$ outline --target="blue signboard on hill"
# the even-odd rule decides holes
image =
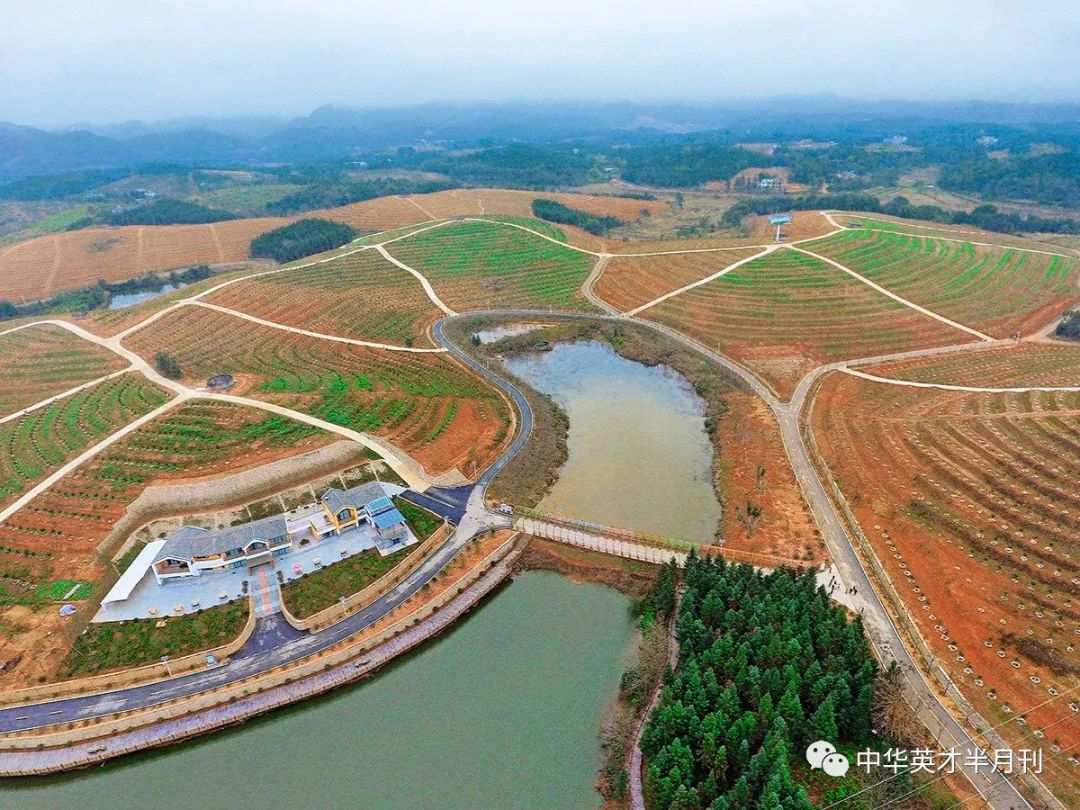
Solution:
[[[790,223],[794,218],[791,214],[776,214],[769,217],[768,221],[770,225],[781,225]]]

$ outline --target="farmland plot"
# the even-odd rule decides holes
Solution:
[[[168,397],[165,391],[152,384],[139,374],[131,373],[105,381],[52,405],[35,410],[23,418],[0,424],[0,507],[7,506],[25,491],[83,450],[130,422],[164,403]]]
[[[449,307],[462,311],[497,307],[583,309],[592,308],[579,290],[592,267],[593,257],[566,248],[519,229],[487,222],[467,221],[420,233],[390,245],[388,249],[393,256],[426,276],[440,297]]]
[[[926,640],[973,704],[996,724],[1080,686],[1080,607],[1080,540],[1075,536],[1080,514],[1080,393],[967,394],[890,386],[836,374],[824,383],[814,410],[813,430],[830,470]],[[1030,729],[1052,725],[1045,744],[1066,747],[1080,743],[1080,719],[1067,708],[1068,700],[1058,700],[1025,715]]]
[[[966,335],[882,295],[831,266],[794,251],[781,250],[752,261],[715,280],[674,297],[642,313],[642,317],[661,322],[742,363],[761,376],[783,397],[790,396],[799,379],[814,367],[829,362],[965,341]]]
[[[136,277],[147,272],[185,268],[197,264],[241,261],[247,258],[251,239],[288,221],[279,217],[229,221],[211,224],[163,226],[131,226],[115,228],[93,228],[42,237],[15,245],[0,254],[0,298],[17,302],[46,298],[60,291],[94,284],[100,279],[113,282]]]
[[[641,257],[613,257],[607,263],[593,290],[599,297],[621,312],[633,309],[685,285],[709,277],[725,267],[759,251],[753,248],[702,253],[688,253]]]
[[[124,368],[128,363],[111,351],[80,338],[59,326],[41,325],[26,328],[0,336],[0,377],[3,381],[0,391],[0,416],[4,416],[84,383]]]
[[[426,337],[426,329],[443,314],[431,302],[415,278],[373,251],[365,251],[309,268],[263,276],[227,286],[207,297],[207,302],[234,309],[268,320],[300,328],[352,338],[403,345],[433,345]]]
[[[963,324],[1002,339],[1015,330],[1027,335],[1057,317],[1080,298],[1075,282],[1080,268],[1077,260],[1004,248],[979,246],[970,243],[873,231],[851,230],[808,245],[814,252],[826,255],[906,299]]]
[[[863,366],[860,370],[879,376],[912,381],[976,387],[1067,387],[1080,386],[1080,345],[1041,343],[1023,343],[998,348],[888,363],[875,366]]]
[[[5,660],[17,663],[1,675],[3,686],[28,685],[35,677],[53,678],[72,641],[70,620],[59,620],[54,607],[35,595],[40,585],[61,579],[95,582],[100,592],[106,569],[98,550],[131,503],[151,484],[227,475],[310,450],[332,440],[332,436],[314,428],[256,410],[223,403],[194,401],[181,404],[117,442],[42,493],[0,526],[0,617],[11,630],[1,642]],[[96,599],[79,606],[80,611],[92,613],[96,608]]]
[[[352,346],[284,332],[203,308],[185,307],[134,333],[129,341],[132,348],[149,358],[162,349],[177,357],[186,376],[197,383],[216,373],[230,373],[238,376],[237,392],[270,401],[358,431],[372,432],[396,444],[436,474],[457,466],[469,476],[490,460],[506,436],[510,412],[499,395],[443,354],[414,354]]]

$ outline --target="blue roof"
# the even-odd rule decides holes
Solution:
[[[376,526],[381,530],[387,529],[405,522],[405,518],[399,510],[395,508],[391,508],[390,510],[384,511],[374,515],[372,519]]]
[[[391,498],[383,496],[371,501],[365,505],[368,513],[373,515],[394,508]]]

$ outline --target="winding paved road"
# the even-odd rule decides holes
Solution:
[[[0,709],[0,733],[27,730],[62,722],[93,718],[156,704],[205,691],[309,655],[369,626],[421,588],[478,532],[506,522],[485,510],[484,492],[488,483],[520,451],[532,433],[532,411],[520,389],[446,339],[443,323],[456,315],[442,304],[448,317],[434,326],[434,338],[457,359],[506,392],[514,402],[521,421],[515,440],[471,488],[432,489],[423,495],[408,495],[446,515],[459,516],[460,522],[454,534],[397,587],[357,613],[317,634],[298,635],[275,619],[261,620],[255,634],[243,650],[223,665],[166,682],[44,703]],[[955,721],[924,678],[869,579],[806,448],[799,424],[816,382],[827,373],[853,366],[903,357],[923,356],[969,349],[971,344],[836,363],[816,369],[800,382],[791,401],[785,404],[749,370],[681,333],[652,322],[632,318],[632,322],[665,335],[727,369],[766,402],[778,420],[785,450],[803,493],[845,586],[855,585],[862,600],[861,614],[871,640],[885,661],[894,658],[902,665],[909,689],[921,707],[921,715],[930,728],[940,728],[939,742],[943,747],[976,748],[966,730]],[[1011,783],[998,774],[966,770],[968,778],[994,810],[1013,810],[1031,807]],[[126,333],[105,340],[65,322],[57,323],[121,354],[151,379],[160,378],[143,360],[119,345]],[[490,310],[469,315],[543,316],[626,321],[626,316],[522,310]],[[395,260],[379,245],[377,251],[418,277],[433,301],[441,302],[422,275]],[[164,386],[183,396],[191,392],[161,380]],[[564,245],[602,258],[604,254]],[[983,341],[978,347],[993,346],[997,342]]]

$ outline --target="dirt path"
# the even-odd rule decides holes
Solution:
[[[56,278],[60,270],[62,254],[61,243],[58,235],[54,235],[52,240],[54,252],[53,260],[45,283],[43,292],[46,296],[52,294]]]
[[[226,262],[225,253],[219,235],[213,223],[208,223],[208,226],[211,237],[219,256],[218,261],[222,263]]]
[[[410,195],[403,198],[415,207],[428,218],[433,220],[438,218],[430,211],[423,206],[411,195]]]
[[[632,317],[638,314],[685,292],[713,281],[756,259],[766,256],[784,246],[777,244],[766,246],[759,252],[729,264],[719,271],[709,276],[690,283],[626,312],[627,317]]]
[[[60,401],[80,392],[104,382],[136,370],[131,366],[79,385],[41,401],[25,407],[17,411],[0,418],[0,425],[13,420],[20,419],[34,411]]]
[[[289,326],[277,322],[264,319],[236,310],[197,300],[184,303],[213,310],[267,327],[323,340],[391,351],[397,351],[409,353],[446,353],[446,348],[422,348],[410,347],[359,340],[321,333]]]
[[[838,370],[844,373],[874,382],[892,385],[941,390],[980,393],[1018,393],[1041,392],[1080,392],[1080,385],[1072,386],[1029,386],[1007,387],[984,387],[925,382],[883,377],[845,367]]]
[[[398,260],[389,253],[381,243],[375,247],[382,256],[396,266],[404,270],[414,276],[420,283],[431,302],[443,312],[448,315],[458,314],[444,303],[437,294],[428,279],[420,272]]]
[[[0,512],[0,523],[8,519],[44,491],[83,464],[113,444],[187,399],[193,398],[191,393],[175,396],[159,407],[119,429],[101,441],[93,445],[81,454],[65,464],[25,493],[12,504]]]
[[[589,275],[582,286],[582,293],[588,301],[606,313],[613,315],[619,315],[618,311],[600,298],[594,291],[595,285],[599,281],[612,254],[600,254]]]
[[[905,306],[943,323],[951,327],[965,332],[985,341],[994,341],[995,339],[985,334],[950,319],[940,314],[912,302],[894,293],[853,270],[828,257],[798,247],[788,246],[792,250],[814,258],[838,269],[863,283],[882,294]]]

